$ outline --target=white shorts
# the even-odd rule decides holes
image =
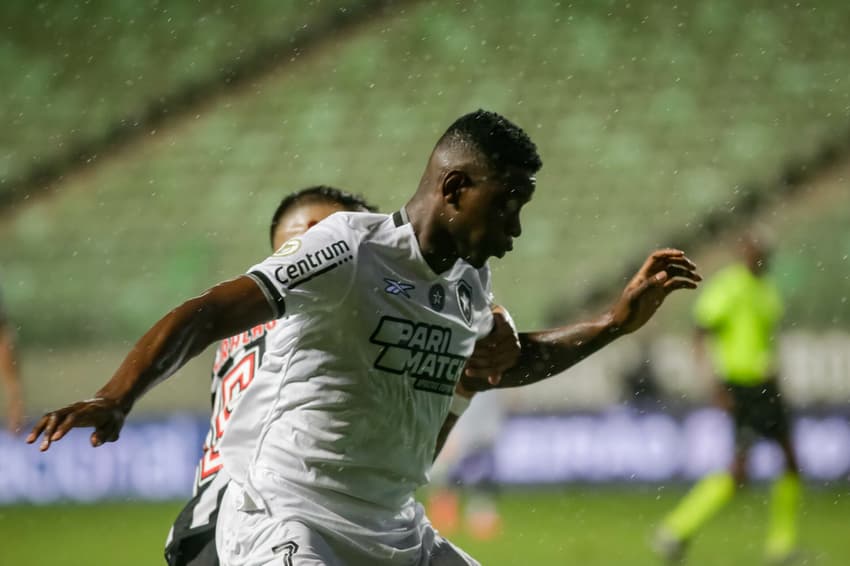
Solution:
[[[297,514],[278,509],[273,498],[265,498],[270,504],[269,509],[245,510],[262,506],[245,505],[246,494],[239,486],[231,482],[221,503],[216,534],[216,540],[221,566],[474,566],[481,566],[478,562],[437,533],[425,516],[421,506],[417,505],[414,536],[408,537],[399,545],[396,534],[372,532],[368,535],[364,529],[348,529],[344,532],[328,529],[327,522],[300,518]],[[387,546],[384,539],[393,540],[394,546]],[[312,507],[314,502],[304,501],[306,506]]]

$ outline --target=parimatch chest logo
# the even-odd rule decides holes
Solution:
[[[374,363],[374,368],[396,374],[405,375],[415,379],[414,388],[445,395],[452,395],[457,381],[466,361],[464,357],[449,353],[452,335],[451,329],[392,317],[383,316],[369,340],[383,347]]]

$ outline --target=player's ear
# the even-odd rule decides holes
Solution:
[[[446,202],[456,207],[458,206],[461,194],[470,184],[470,178],[465,172],[457,170],[452,170],[447,173],[443,180],[442,187],[442,195]]]

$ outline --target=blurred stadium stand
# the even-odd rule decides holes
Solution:
[[[832,0],[811,8],[770,2],[635,3],[612,10],[602,2],[501,2],[497,12],[484,3],[422,2],[365,4],[341,1],[308,3],[114,3],[6,2],[0,9],[0,73],[13,79],[0,95],[0,114],[9,126],[0,133],[0,282],[21,337],[31,414],[89,393],[107,377],[130,342],[171,306],[217,281],[237,274],[267,254],[266,226],[276,202],[291,189],[322,182],[361,192],[387,210],[400,206],[415,185],[431,144],[455,116],[479,106],[501,111],[529,129],[544,158],[537,195],[524,214],[524,233],[515,253],[496,265],[496,294],[525,329],[569,317],[623,285],[622,270],[655,246],[683,243],[710,268],[721,264],[737,229],[756,219],[781,232],[775,273],[789,302],[787,361],[790,380],[810,380],[790,391],[798,406],[850,400],[846,356],[833,369],[813,370],[819,359],[795,354],[830,345],[848,352],[850,259],[850,210],[846,178],[850,121],[848,3]],[[518,410],[603,407],[622,398],[621,374],[607,366],[640,357],[631,341],[581,366],[568,378],[515,394],[511,401]],[[686,338],[690,297],[677,297],[647,332],[656,349],[673,342],[684,352],[658,367],[663,388],[675,398],[700,399],[700,387],[689,375]],[[207,360],[203,358],[139,407],[143,411],[205,410]],[[321,29],[302,47],[288,47],[306,29]]]
[[[5,24],[0,42],[0,74],[10,78],[0,110],[12,127],[0,134],[0,203],[27,196],[24,191],[36,191],[75,167],[113,150],[116,146],[210,99],[224,88],[233,87],[296,57],[300,50],[378,8],[383,2],[328,1],[284,4],[266,1],[238,4],[219,1],[199,3],[68,2],[6,2],[0,9],[0,17]]]

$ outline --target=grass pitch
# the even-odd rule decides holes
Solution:
[[[504,523],[503,536],[491,542],[477,541],[461,532],[450,537],[486,565],[527,565],[636,566],[660,564],[646,545],[655,524],[683,493],[681,489],[646,488],[634,489],[571,489],[522,492],[508,491],[498,497]],[[7,566],[92,566],[111,565],[134,566],[163,564],[162,547],[166,533],[182,502],[152,504],[131,502],[90,505],[18,506],[0,507],[0,564]],[[694,539],[687,564],[695,566],[728,566],[761,564],[761,550],[767,515],[767,492],[761,488],[743,493]],[[801,517],[801,565],[834,566],[850,564],[850,484],[834,488],[806,492]]]

